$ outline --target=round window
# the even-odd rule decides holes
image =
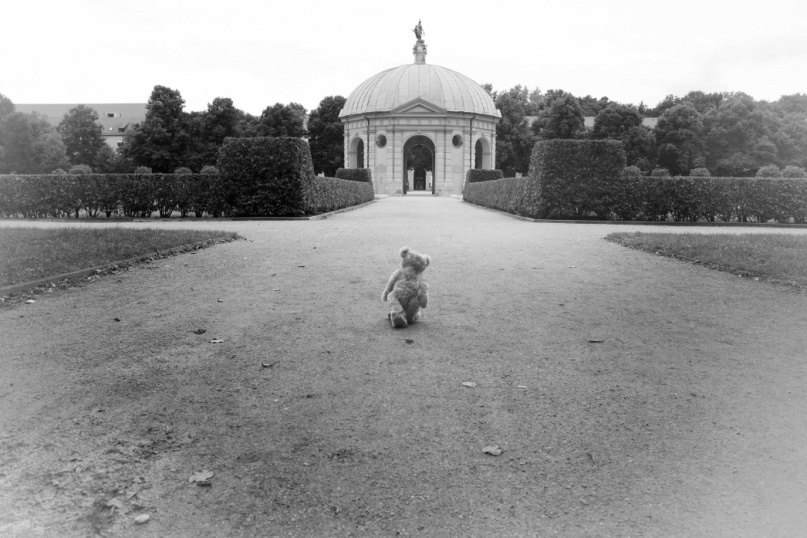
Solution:
[[[462,139],[461,135],[454,135],[452,139],[452,144],[453,142],[454,147],[460,147],[462,144]]]
[[[378,147],[383,148],[386,146],[387,142],[386,136],[382,134],[381,134],[377,136],[377,143]]]

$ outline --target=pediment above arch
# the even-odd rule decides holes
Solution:
[[[390,112],[394,114],[446,114],[447,110],[421,98],[418,97],[399,106]]]

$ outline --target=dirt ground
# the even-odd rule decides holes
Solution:
[[[606,234],[640,227],[529,223],[448,198],[397,197],[319,221],[131,223],[125,226],[206,227],[236,231],[247,239],[168,259],[81,287],[42,296],[35,303],[0,306],[0,536],[67,536],[164,537],[263,536],[317,537],[348,536],[801,537],[807,530],[807,293],[623,248],[602,239]],[[400,331],[390,328],[381,294],[403,245],[433,256],[424,278],[430,285],[430,301],[422,322]],[[482,453],[489,444],[504,449],[499,457]],[[140,526],[133,520],[144,513],[151,519]]]

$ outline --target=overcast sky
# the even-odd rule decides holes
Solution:
[[[364,80],[381,71],[413,61],[414,27],[420,17],[428,50],[427,63],[444,66],[500,90],[519,84],[543,90],[562,89],[579,96],[607,97],[620,102],[654,106],[668,94],[682,95],[690,91],[743,91],[757,99],[776,100],[782,95],[807,92],[807,0],[728,1],[700,0],[653,2],[645,0],[469,1],[371,1],[239,0],[219,1],[195,0],[6,0],[0,10],[0,91],[17,103],[93,103],[146,102],[155,84],[178,89],[186,101],[186,110],[202,110],[216,97],[230,97],[240,109],[256,114],[273,103],[299,102],[311,111],[325,95],[347,95]]]

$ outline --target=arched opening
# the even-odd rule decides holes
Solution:
[[[435,187],[435,169],[436,155],[434,143],[426,136],[418,135],[409,139],[404,145],[403,151],[404,163],[402,192],[405,194],[409,191],[426,193],[430,192],[434,195]]]
[[[364,141],[359,137],[354,137],[350,144],[348,168],[365,168],[364,149]]]
[[[474,152],[475,154],[474,169],[492,169],[490,146],[488,142],[485,138],[481,138],[476,141]]]

